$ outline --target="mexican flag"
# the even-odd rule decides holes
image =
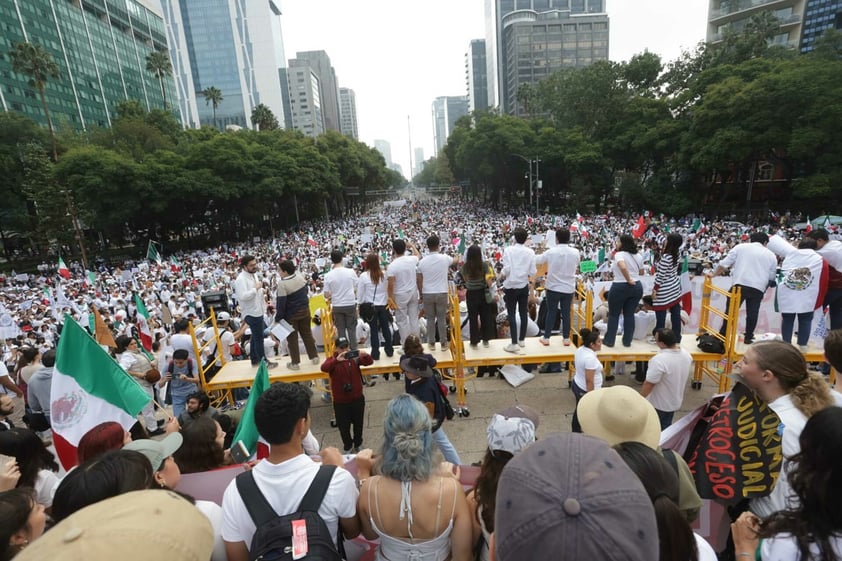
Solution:
[[[689,273],[689,264],[688,257],[685,255],[681,268],[680,277],[682,294],[681,301],[681,307],[689,316],[692,311],[692,286]]]
[[[701,219],[697,217],[694,221],[691,227],[692,232],[697,233],[703,233],[707,230]]]
[[[268,456],[268,445],[264,442],[258,443],[259,435],[254,420],[254,411],[259,396],[270,386],[266,360],[262,360],[258,369],[249,394],[249,398],[247,402],[237,429],[232,441],[234,443],[241,440],[250,454],[256,454],[260,458]]]
[[[63,468],[69,469],[77,464],[76,449],[82,436],[95,426],[105,421],[116,421],[127,431],[137,420],[137,415],[151,399],[146,393],[92,337],[76,322],[66,315],[63,328],[56,352],[56,362],[53,370],[51,392],[51,420],[54,444]]]
[[[151,351],[153,339],[151,329],[148,322],[149,318],[149,313],[143,301],[136,292],[134,295],[134,300],[137,310],[137,325],[140,336],[142,346],[147,351]]]
[[[637,239],[641,238],[646,230],[646,224],[644,216],[640,214],[638,221],[634,226],[632,230],[633,238]]]
[[[605,248],[604,246],[599,249],[597,256],[598,264],[601,264],[600,265],[606,261],[606,253]]]
[[[59,275],[66,279],[71,279],[71,274],[63,259],[59,255],[58,264],[58,271]]]
[[[313,247],[317,247],[319,245],[318,244],[313,238],[311,235],[308,235],[307,239],[307,243],[311,246]]]
[[[809,216],[808,214],[807,219],[806,226],[804,230],[804,234],[809,234],[812,230],[812,224]]]
[[[162,259],[153,242],[150,240],[148,243],[147,255],[147,259],[155,262],[159,265],[163,264],[162,263]]]
[[[182,269],[181,268],[179,261],[177,260],[175,256],[171,256],[170,259],[170,268],[173,273],[178,272]]]

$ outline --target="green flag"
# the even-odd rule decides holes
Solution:
[[[604,263],[606,258],[606,254],[604,246],[599,249],[597,259],[598,257],[598,264],[600,264]]]
[[[162,259],[153,242],[150,240],[148,244],[147,255],[147,259],[155,262],[160,266],[162,262]]]
[[[257,450],[257,446],[259,435],[254,419],[254,411],[258,399],[262,394],[270,385],[269,380],[267,362],[262,360],[255,376],[251,391],[236,432],[232,441],[234,443],[241,440],[250,454],[255,454]]]
[[[466,251],[466,238],[464,234],[463,234],[460,239],[460,243],[459,243],[457,251],[460,256],[464,256],[464,255]]]

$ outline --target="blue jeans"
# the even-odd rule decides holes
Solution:
[[[661,431],[665,430],[667,428],[672,424],[674,416],[674,411],[668,412],[655,409],[659,419]]]
[[[782,313],[781,333],[783,341],[789,343],[791,342],[796,315],[798,319],[798,326],[797,345],[807,345],[810,337],[814,311],[800,313]]]
[[[761,305],[765,292],[745,285],[739,285],[741,288],[741,296],[740,305],[746,301],[746,319],[745,336],[744,340],[748,343],[752,342],[754,338],[754,333],[757,323]],[[727,320],[724,320],[720,329],[720,334],[725,336],[727,328]],[[733,299],[728,297],[725,312],[727,316],[731,303]]]
[[[504,300],[506,308],[512,343],[517,344],[519,340],[524,340],[526,335],[528,311],[528,303],[529,289],[527,285],[521,288],[504,289]],[[520,318],[520,324],[516,315],[516,310]]]
[[[635,310],[643,295],[642,283],[638,281],[633,285],[623,282],[614,282],[611,286],[608,296],[608,305],[609,309],[607,329],[603,339],[603,344],[609,347],[614,346],[619,325],[619,317],[622,312],[624,323],[624,332],[622,338],[623,345],[627,347],[631,345],[635,329]]]
[[[547,314],[545,322],[544,339],[549,339],[554,326],[559,305],[561,306],[561,331],[564,339],[570,339],[571,317],[571,306],[573,297],[572,293],[564,293],[550,290],[546,290],[547,310]]]
[[[572,380],[570,386],[575,398],[576,403],[572,420],[572,432],[577,433],[582,433],[582,429],[578,417],[578,404],[580,400],[587,392],[585,389],[579,388],[577,384]]]
[[[655,330],[665,328],[667,311],[670,313],[671,328],[676,337],[677,343],[681,342],[681,304],[675,304],[667,310],[658,310],[655,311],[656,319],[656,325]]]
[[[375,307],[375,315],[371,322],[368,322],[370,327],[371,347],[371,355],[374,360],[379,360],[380,356],[380,333],[382,333],[386,355],[391,357],[394,351],[393,346],[393,339],[390,327],[390,317],[385,305],[380,307],[379,305]]]
[[[829,306],[829,314],[830,326],[827,328],[833,330],[842,328],[842,288],[829,288],[824,299],[824,306]]]
[[[455,448],[449,440],[442,427],[432,433],[433,440],[435,441],[442,453],[446,461],[453,463],[455,465],[461,465],[461,461]]]
[[[262,316],[245,316],[244,320],[250,329],[251,333],[250,340],[250,348],[249,353],[252,365],[257,365],[265,356],[263,335],[264,325],[264,320]]]

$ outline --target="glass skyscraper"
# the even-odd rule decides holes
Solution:
[[[609,19],[605,9],[605,0],[486,0],[486,57],[488,62],[489,104],[498,104],[501,112],[516,115],[524,115],[523,107],[517,102],[517,92],[523,84],[538,82],[560,69],[586,66],[598,60],[608,60],[609,30]]]
[[[282,93],[282,77],[285,59],[281,32],[280,9],[274,0],[161,0],[176,81],[182,96],[182,106],[192,124],[207,124],[221,129],[230,124],[251,129],[251,112],[257,104],[264,104],[272,111],[282,126],[289,122]],[[213,107],[205,101],[202,92],[211,86],[221,90],[223,98],[217,109],[215,123]]]
[[[802,52],[809,52],[813,50],[815,41],[828,29],[842,29],[842,0],[808,0],[803,21],[800,48]]]
[[[61,78],[48,81],[45,92],[48,106],[55,127],[66,121],[78,130],[92,126],[109,127],[115,114],[115,103],[126,100],[138,100],[148,110],[165,107],[159,79],[146,70],[146,56],[154,50],[166,50],[167,44],[162,17],[150,6],[135,0],[0,0],[0,105],[4,111],[21,112],[46,125],[46,119],[38,94],[28,83],[28,77],[12,72],[9,52],[17,42],[39,44],[50,53],[60,69]],[[176,91],[171,77],[165,77],[164,84],[167,106],[178,114]]]

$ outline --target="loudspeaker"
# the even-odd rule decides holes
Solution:
[[[206,313],[207,313],[212,307],[217,315],[224,311],[230,313],[230,310],[227,295],[225,291],[204,292],[201,297],[203,307]]]

